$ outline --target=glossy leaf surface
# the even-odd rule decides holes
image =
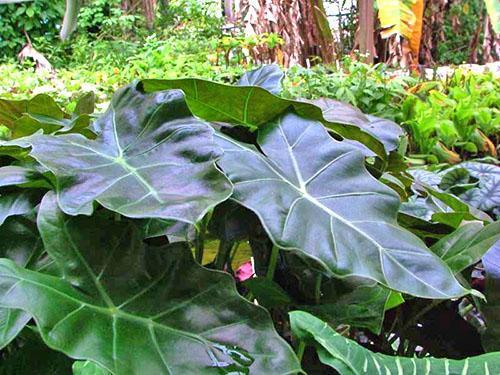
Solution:
[[[93,211],[93,202],[97,201],[107,208],[129,217],[174,219],[186,222],[195,222],[211,207],[227,198],[231,190],[229,183],[222,173],[217,170],[214,164],[221,152],[212,141],[212,129],[204,122],[191,117],[182,95],[178,90],[146,95],[140,93],[132,85],[122,89],[115,94],[108,110],[94,125],[99,134],[97,140],[90,140],[78,134],[57,136],[35,135],[17,143],[32,148],[31,155],[43,165],[53,172],[57,179],[58,202],[66,213],[73,215],[81,214],[90,215]]]
[[[289,113],[260,131],[258,141],[264,155],[253,146],[241,143],[221,134],[217,133],[217,141],[225,153],[219,164],[236,187],[232,198],[256,213],[271,238],[280,248],[292,250],[296,249],[315,259],[331,274],[339,276],[353,275],[375,280],[392,289],[427,298],[445,298],[462,295],[467,292],[458,283],[448,267],[423,244],[417,237],[397,225],[396,217],[400,202],[396,193],[372,177],[365,169],[363,155],[353,146],[333,140],[321,123],[304,119]]]
[[[104,217],[69,217],[58,211],[54,196],[49,195],[44,199],[39,215],[38,226],[48,252],[63,271],[62,279],[23,269],[8,260],[0,260],[0,305],[28,311],[35,319],[44,341],[51,347],[61,351],[71,357],[93,361],[115,374],[219,373],[223,371],[288,374],[297,371],[299,366],[291,348],[278,336],[266,311],[244,300],[237,292],[232,278],[225,273],[205,269],[194,262],[189,248],[183,242],[158,248],[146,247],[129,221],[115,222]]]
[[[0,237],[1,241],[0,252],[0,258],[6,258],[12,260],[21,267],[37,268],[39,256],[43,253],[42,241],[34,224],[31,220],[23,217],[10,217],[4,224],[0,226]],[[30,315],[21,310],[5,308],[0,308],[0,349],[4,347],[13,340],[31,319]]]
[[[29,191],[17,192],[6,194],[0,196],[0,227],[8,217],[13,216],[24,215],[33,212],[40,199],[40,194],[38,191],[30,190]]]
[[[7,186],[19,185],[31,182],[35,180],[41,176],[33,169],[20,166],[12,166],[8,166],[0,167],[0,187]]]
[[[455,231],[443,238],[431,247],[431,250],[444,260],[453,271],[457,273],[470,266],[478,262],[481,258],[500,238],[500,222],[495,222],[485,226],[477,222],[472,222],[462,226]]]
[[[94,363],[89,361],[78,361],[73,364],[72,368],[73,372],[73,375],[109,375],[110,373],[106,370]]]
[[[342,336],[324,322],[310,314],[300,311],[295,311],[290,313],[292,329],[296,337],[309,343],[316,347],[321,362],[333,368],[343,375],[366,374],[482,374],[489,375],[495,373],[500,365],[500,352],[471,357],[463,360],[440,359],[436,358],[418,358],[396,357],[372,352],[355,342]]]
[[[281,98],[260,87],[251,87],[231,86],[198,79],[179,79],[175,80],[144,80],[139,83],[146,93],[169,89],[181,89],[185,94],[188,105],[193,114],[208,121],[223,122],[246,126],[253,130],[263,127],[269,121],[291,109],[302,116],[320,121],[326,126],[344,138],[351,139],[362,143],[382,159],[386,159],[386,153],[383,144],[371,134],[354,125],[350,125],[324,118],[322,111],[318,106],[301,101],[295,101]]]
[[[402,136],[405,134],[402,128],[394,122],[389,120],[370,115],[366,115],[357,108],[349,104],[337,100],[326,98],[306,101],[311,103],[322,109],[323,117],[327,120],[333,122],[337,122],[345,124],[355,125],[372,134],[383,143],[386,153],[395,150],[399,146]],[[376,156],[367,148],[362,144],[358,143],[358,145],[364,152],[368,156]]]

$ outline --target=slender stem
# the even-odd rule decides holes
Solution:
[[[296,353],[297,357],[299,361],[299,363],[303,361],[302,360],[304,353],[306,345],[304,340],[303,342],[302,339],[299,343]]]
[[[195,255],[196,261],[200,264],[202,264],[204,253],[204,246],[206,234],[208,223],[210,219],[210,214],[207,214],[201,221],[198,230],[198,235],[195,242]]]
[[[320,303],[321,295],[321,294],[322,274],[318,274],[316,278],[315,287],[315,294],[314,292],[315,298],[315,303],[318,304]]]
[[[269,280],[273,280],[276,267],[279,254],[279,249],[277,246],[273,245],[269,261],[266,277]]]
[[[224,270],[225,266],[226,263],[228,259],[232,248],[233,248],[234,242],[232,241],[227,241],[221,240],[219,243],[219,247],[215,262],[215,268],[220,270]]]

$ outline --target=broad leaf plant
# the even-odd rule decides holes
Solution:
[[[500,226],[486,212],[497,199],[485,190],[457,189],[470,183],[466,168],[424,182],[416,173],[408,173],[404,158],[404,131],[394,122],[366,115],[350,105],[331,100],[288,100],[280,96],[282,72],[270,65],[248,73],[234,86],[193,79],[136,81],[116,92],[104,114],[93,114],[93,95],[84,95],[72,115],[66,113],[46,94],[22,101],[0,100],[0,121],[3,137],[0,146],[0,373],[20,373],[19,366],[42,373],[109,374],[274,374],[327,373],[329,366],[342,374],[444,372],[493,374],[500,362],[494,335],[500,329],[494,312],[499,306],[497,249],[493,247],[500,238]],[[477,333],[489,353],[477,358],[458,347],[439,348],[423,340],[432,328],[425,321],[433,311],[443,311],[468,325],[455,306],[467,300],[487,321]],[[240,252],[252,258],[250,278],[241,279],[235,260]],[[472,274],[483,262],[487,268],[488,288],[476,287]],[[470,175],[482,170],[498,175],[498,166],[469,164]]]

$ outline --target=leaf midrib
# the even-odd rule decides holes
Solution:
[[[358,228],[326,206],[321,203],[314,197],[309,194],[305,187],[303,191],[297,187],[274,168],[266,159],[263,155],[257,152],[254,152],[244,147],[235,141],[218,133],[215,135],[228,141],[246,152],[254,154],[264,162],[270,169],[275,174],[300,194],[307,200],[324,211],[332,217],[336,218],[373,243],[374,243],[379,253],[380,259],[380,264],[384,277],[387,283],[387,277],[384,269],[382,256],[383,254],[391,259],[413,277],[429,287],[429,288],[446,297],[442,292],[431,285],[411,272],[389,253],[375,240],[370,236]],[[290,157],[295,160],[294,154],[290,154]],[[282,135],[283,133],[280,125],[279,126]],[[286,137],[284,141],[288,144]],[[300,174],[296,177],[301,178]],[[332,235],[334,237],[333,232]]]
[[[19,280],[19,283],[23,282],[34,285],[40,288],[47,289],[53,293],[57,294],[71,301],[79,306],[78,308],[83,306],[96,311],[112,318],[118,317],[127,320],[134,321],[147,326],[153,326],[161,330],[172,332],[180,336],[183,336],[208,346],[211,342],[200,336],[162,324],[148,318],[134,315],[116,308],[104,307],[89,303],[83,302],[72,296],[54,287],[15,275],[3,275],[0,277],[10,278]]]

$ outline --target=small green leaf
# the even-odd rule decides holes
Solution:
[[[457,185],[468,184],[470,176],[468,171],[464,168],[453,168],[453,169],[443,174],[441,181],[438,187],[443,190],[447,190]]]
[[[431,250],[448,264],[449,267],[456,273],[460,272],[466,268],[478,262],[481,258],[500,238],[500,222],[495,222],[485,226],[481,223],[477,222],[468,223],[460,227],[456,230],[443,238],[432,246]]]
[[[0,226],[4,223],[7,218],[11,216],[24,215],[32,213],[39,202],[41,197],[41,193],[36,190],[27,190],[29,191],[17,192],[11,193],[0,196]]]
[[[278,284],[273,281],[263,277],[257,277],[255,278],[251,278],[244,282],[244,286],[248,288],[252,293],[259,303],[261,305],[267,308],[274,308],[288,305],[292,303],[292,299],[290,297]]]

